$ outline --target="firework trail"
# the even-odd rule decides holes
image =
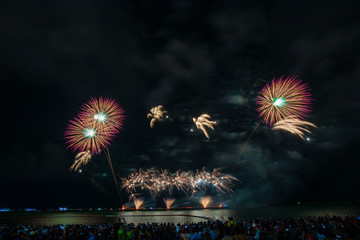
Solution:
[[[260,121],[253,130],[245,142],[241,149],[237,159],[232,170],[232,174],[233,174],[238,162],[239,161],[242,154],[242,153],[247,145],[247,144],[254,133],[260,124]]]
[[[209,196],[204,197],[200,198],[200,201],[199,201],[203,207],[203,208],[207,208],[208,206],[212,201],[211,197]]]
[[[167,209],[170,209],[171,205],[175,202],[175,199],[169,198],[171,199],[163,199],[166,205]]]
[[[117,182],[114,170],[111,159],[110,154],[108,148],[109,147],[106,147],[105,152],[106,157],[108,161],[112,174],[114,181],[117,191],[121,204],[122,203],[120,191],[120,189],[118,185],[118,182]]]
[[[292,76],[285,78],[273,79],[271,83],[269,83],[260,91],[257,102],[259,115],[263,120],[264,122],[269,123],[271,127],[275,122],[276,122],[286,117],[291,116],[295,116],[300,119],[305,119],[310,111],[311,97],[309,90],[309,86],[296,77],[298,76]]]
[[[96,188],[101,192],[106,195],[107,195],[109,194],[100,183],[98,183],[95,179],[91,178],[91,181],[94,187]]]
[[[193,121],[198,129],[203,131],[203,132],[208,139],[210,139],[209,135],[205,127],[207,127],[213,130],[215,130],[213,126],[217,124],[216,121],[210,121],[211,117],[211,116],[207,114],[203,114],[197,118],[198,119],[194,118],[193,117]]]
[[[272,129],[275,130],[284,130],[296,135],[303,139],[304,139],[305,133],[310,133],[311,135],[311,131],[307,129],[307,127],[311,127],[318,128],[313,124],[309,122],[301,120],[294,116],[290,116],[280,120],[273,125]]]
[[[109,135],[113,136],[121,130],[123,126],[124,117],[124,111],[119,105],[116,101],[110,98],[104,98],[100,97],[97,99],[92,97],[89,102],[84,104],[82,108],[82,111],[79,115],[84,119],[91,123],[96,125],[102,131],[107,131]],[[119,188],[114,171],[112,162],[108,148],[109,143],[103,148],[111,170],[120,201],[121,201],[121,196]]]
[[[147,114],[147,118],[152,120],[150,122],[150,127],[153,128],[155,124],[156,121],[162,121],[164,119],[165,115],[167,112],[162,105],[159,105],[159,106],[152,108],[151,107],[150,113]]]
[[[204,191],[209,188],[213,188],[220,194],[228,194],[233,193],[233,189],[235,186],[234,182],[239,180],[231,175],[221,173],[219,169],[215,169],[211,172],[209,172],[204,168],[200,171],[193,172],[191,171],[181,171],[179,170],[172,174],[167,170],[159,170],[151,168],[152,169],[144,170],[141,169],[132,173],[126,178],[121,178],[123,188],[132,196],[139,188],[141,191],[148,190],[154,199],[159,193],[165,191],[171,193],[175,187],[179,192],[184,192],[188,197],[193,195],[198,191]]]
[[[92,155],[90,151],[85,151],[78,153],[75,158],[75,162],[73,164],[69,169],[71,171],[77,171],[81,166],[86,165],[89,163],[92,157]]]
[[[133,200],[134,200],[135,209],[137,210],[141,207],[144,202],[142,199],[138,199],[134,198]]]
[[[110,142],[115,136],[122,129],[125,116],[124,115],[124,111],[114,99],[98,97],[100,98],[91,98],[89,102],[83,105],[80,112],[77,117],[70,121],[65,132],[65,137],[68,148],[72,148],[81,152],[88,151],[92,154],[96,154],[104,150],[107,159],[114,179],[120,201],[122,202],[119,188],[114,171],[108,148]]]
[[[311,99],[310,89],[308,84],[304,83],[296,76],[291,76],[285,78],[281,77],[278,79],[273,79],[271,83],[269,83],[260,91],[256,102],[258,106],[259,117],[263,119],[263,121],[270,124],[270,126],[282,119],[291,116],[295,116],[300,119],[305,119],[310,111]],[[242,148],[232,171],[234,171],[243,151],[251,137],[261,122],[259,122],[249,136]]]

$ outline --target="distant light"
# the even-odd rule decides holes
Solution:
[[[298,202],[297,201],[297,205],[300,205],[302,203]]]
[[[2,208],[1,210],[0,208],[0,212],[9,212],[11,210],[8,208]]]
[[[285,105],[285,103],[286,103],[284,98],[274,98],[273,106],[274,105],[278,107],[281,107]]]
[[[166,119],[170,118],[168,117],[170,116],[166,116]]]
[[[27,208],[23,210],[27,212],[36,211],[36,209],[32,208]]]
[[[99,211],[100,211],[104,210],[101,208],[96,209]]]
[[[309,141],[311,140],[310,137],[307,137],[306,140]]]
[[[86,128],[88,129],[84,129],[83,133],[85,137],[87,137],[91,138],[95,136],[96,134],[95,130],[90,128]]]
[[[68,208],[64,207],[59,207],[59,209],[57,210],[62,211],[68,211]]]
[[[80,168],[79,173],[82,173],[82,169],[81,170]]]
[[[195,130],[191,129],[189,130],[192,132]]]
[[[94,115],[94,119],[98,120],[100,122],[105,122],[106,120],[106,115],[104,113],[100,112],[100,113]]]

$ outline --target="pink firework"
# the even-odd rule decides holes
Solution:
[[[105,149],[110,143],[114,135],[113,131],[104,127],[100,127],[96,122],[87,121],[81,117],[77,118],[74,118],[74,120],[70,120],[64,135],[69,148],[71,148],[75,151],[83,152],[84,151],[89,151],[92,153],[100,153],[101,149]]]
[[[89,123],[97,125],[100,129],[104,128],[108,131],[112,132],[114,134],[118,133],[123,127],[124,117],[124,111],[114,99],[108,98],[98,97],[100,98],[91,98],[88,103],[85,103],[82,107],[80,114],[81,118],[89,122]]]
[[[278,79],[273,79],[271,83],[268,83],[260,92],[257,100],[259,116],[264,119],[262,120],[267,123],[271,126],[276,122],[286,117],[291,116],[295,116],[300,119],[305,119],[310,111],[311,97],[309,92],[310,88],[306,83],[302,83],[302,81],[295,76],[285,78],[281,77]]]

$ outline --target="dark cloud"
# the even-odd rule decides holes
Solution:
[[[260,120],[256,112],[256,94],[273,77],[296,74],[311,86],[314,100],[309,120],[318,126],[307,141],[285,132],[273,131],[263,123],[258,127],[241,156],[233,174],[241,180],[234,195],[229,201],[240,204],[267,203],[287,203],[298,200],[348,200],[360,198],[356,191],[343,192],[344,186],[354,190],[359,182],[355,169],[359,167],[356,151],[360,129],[357,123],[360,102],[357,96],[359,69],[359,20],[356,8],[351,2],[321,1],[307,3],[300,1],[198,1],[194,2],[176,1],[164,3],[147,1],[103,3],[88,2],[74,3],[40,1],[36,3],[6,3],[0,11],[0,76],[2,87],[4,124],[3,135],[6,141],[0,165],[2,194],[0,205],[51,207],[65,204],[82,207],[81,204],[95,205],[101,202],[110,206],[117,204],[111,176],[105,157],[101,155],[95,156],[82,173],[71,173],[67,170],[76,154],[67,149],[63,139],[63,132],[69,119],[76,115],[81,105],[92,96],[104,96],[116,98],[126,111],[125,129],[114,139],[110,151],[118,177],[127,175],[134,169],[151,167],[190,170],[205,167],[209,169],[222,166],[224,171],[230,173],[248,136]],[[201,131],[195,128],[191,119],[207,112],[217,121],[216,131],[210,131],[211,140],[207,140]],[[150,108],[162,103],[169,112],[169,119],[150,129],[146,116]],[[26,204],[19,200],[24,193],[37,196]],[[59,198],[58,189],[62,189],[63,193]],[[42,200],[45,195],[49,201]]]

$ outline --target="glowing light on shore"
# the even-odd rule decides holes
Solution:
[[[164,199],[164,201],[166,205],[167,209],[170,209],[171,205],[175,202],[175,199],[169,198],[171,199]]]
[[[143,204],[145,202],[141,199],[138,199],[134,198],[134,203],[136,211],[137,209],[138,211]]]
[[[203,207],[203,208],[207,208],[212,201],[211,197],[210,196],[206,196],[199,199],[201,200],[199,201]]]

